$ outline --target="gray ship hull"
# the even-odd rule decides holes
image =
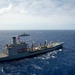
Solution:
[[[56,47],[48,48],[41,50],[37,51],[39,50],[35,51],[30,51],[32,52],[29,51],[15,55],[8,56],[6,57],[0,58],[0,62],[12,60],[15,60],[23,58],[27,58],[41,54],[48,52],[49,52],[60,49],[63,47],[63,44],[59,44],[61,45],[54,46]]]

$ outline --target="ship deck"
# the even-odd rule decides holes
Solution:
[[[45,47],[43,46],[39,47],[38,45],[38,47],[34,47],[34,49],[30,51],[34,52],[32,51],[42,50],[55,47],[56,46],[63,44],[63,42],[57,42],[55,43],[49,44]]]
[[[1,53],[0,54],[0,58],[7,57],[8,55],[3,52]]]

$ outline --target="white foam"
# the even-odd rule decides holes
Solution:
[[[59,51],[62,51],[62,49],[59,49]]]
[[[37,69],[43,69],[41,67],[37,65],[32,65]]]

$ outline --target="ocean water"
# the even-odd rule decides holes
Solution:
[[[28,43],[30,46],[33,41],[34,41],[36,47],[41,41],[42,45],[44,42],[44,40],[48,40],[48,43],[50,43],[50,41],[57,42],[55,41],[60,41],[64,42],[64,43],[63,47],[65,48],[56,51],[50,52],[40,55],[39,55],[36,57],[29,58],[25,58],[20,60],[18,60],[7,62],[0,63],[0,75],[75,75],[75,31],[73,30],[26,30],[28,31],[22,30],[23,31],[19,30],[17,31],[18,30],[14,31],[0,31],[0,52],[2,52],[4,48],[5,44],[10,43],[8,44],[12,43],[12,37],[14,36],[18,37],[16,36],[25,32],[31,35],[26,37],[21,37],[21,41],[25,41],[28,42]],[[18,40],[17,41],[18,43]]]

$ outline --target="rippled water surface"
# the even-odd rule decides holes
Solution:
[[[41,31],[37,30],[33,31],[27,30],[29,31],[0,31],[0,52],[4,52],[3,51],[5,44],[10,43],[8,44],[12,43],[12,37],[15,36],[16,36],[25,32],[31,35],[26,37],[21,37],[21,40],[24,41],[28,42],[28,43],[30,46],[33,40],[35,44],[36,47],[39,43],[40,41],[43,44],[46,39],[48,40],[48,43],[50,43],[50,41],[55,41],[53,42],[59,41],[63,41],[64,43],[64,48],[56,51],[46,53],[46,54],[39,55],[36,57],[29,58],[25,58],[20,60],[13,61],[0,63],[0,75],[75,75],[75,33],[74,29],[73,31],[58,30],[60,31],[56,30],[50,30],[52,31],[47,30],[49,31],[45,30],[46,31],[42,30],[44,31],[39,30]]]

